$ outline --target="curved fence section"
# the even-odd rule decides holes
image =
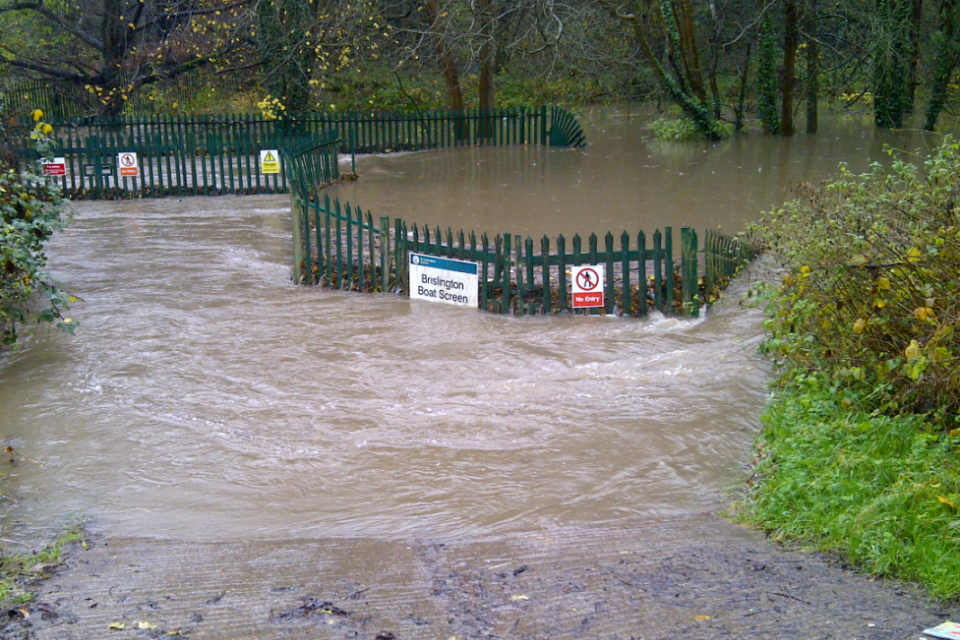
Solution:
[[[458,111],[423,111],[400,113],[305,114],[294,118],[267,119],[259,115],[171,116],[99,118],[51,118],[55,139],[51,170],[68,198],[108,198],[280,193],[288,190],[288,170],[285,160],[276,157],[280,149],[312,139],[319,144],[336,137],[338,153],[415,151],[442,147],[529,144],[576,147],[585,145],[582,129],[574,116],[559,108],[547,107]],[[37,161],[38,153],[30,146],[11,149],[22,163]],[[29,132],[33,121],[14,122],[10,128]]]
[[[475,262],[478,275],[478,308],[496,313],[541,314],[573,310],[571,270],[584,265],[603,265],[605,299],[602,307],[585,312],[645,316],[652,310],[675,315],[697,315],[703,306],[711,304],[733,277],[757,255],[753,247],[708,229],[702,248],[698,246],[698,232],[688,227],[679,228],[679,244],[671,227],[652,231],[588,236],[558,237],[553,243],[547,235],[539,239],[508,234],[491,235],[424,227],[383,216],[375,220],[373,214],[332,199],[302,194],[293,198],[294,244],[294,271],[297,282],[344,290],[410,294],[410,255],[415,254]]]

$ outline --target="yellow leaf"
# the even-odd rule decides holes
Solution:
[[[513,595],[511,596],[511,600],[516,601],[522,601],[529,600],[529,596],[520,594],[518,595]]]
[[[146,621],[140,621],[135,623],[139,629],[144,630],[148,630],[155,629],[156,625],[151,624]]]
[[[940,503],[950,507],[952,509],[957,509],[956,505],[948,498],[943,496],[937,496]]]
[[[907,358],[916,358],[919,354],[920,350],[918,342],[914,338],[910,343],[905,350],[905,354]]]
[[[877,282],[877,286],[879,290],[889,290],[891,286],[889,279],[885,277],[880,277]]]
[[[710,616],[706,615],[696,615],[694,619],[698,621],[708,621],[712,619]]]
[[[39,109],[35,109],[31,114],[32,119],[36,122],[37,122],[44,117],[44,115],[43,111]]]
[[[125,628],[125,623],[115,622],[109,625],[109,629],[113,631],[117,631],[122,630]]]
[[[866,322],[862,318],[858,318],[853,325],[853,329],[854,333],[858,334],[862,334],[866,326]]]
[[[908,261],[913,263],[918,262],[921,256],[921,252],[917,248],[913,247],[907,252],[907,257]]]

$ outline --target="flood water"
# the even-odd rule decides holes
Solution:
[[[16,466],[5,462],[8,538],[56,529],[73,516],[110,535],[206,540],[328,536],[485,536],[713,509],[725,502],[724,492],[741,480],[771,372],[756,352],[761,314],[730,301],[698,320],[583,317],[504,317],[414,302],[398,297],[333,292],[291,285],[289,203],[285,195],[79,203],[71,226],[51,244],[52,270],[83,301],[71,312],[83,325],[75,338],[45,329],[28,332],[23,348],[0,356],[0,433],[20,458]],[[358,160],[359,182],[338,188],[338,194],[380,214],[481,231],[542,234],[648,230],[667,224],[735,230],[784,197],[784,186],[803,178],[817,180],[846,159],[856,171],[882,156],[882,137],[853,123],[834,122],[819,136],[780,140],[756,136],[715,144],[670,145],[651,141],[639,118],[587,116],[587,149],[580,151],[527,148],[447,150]]]

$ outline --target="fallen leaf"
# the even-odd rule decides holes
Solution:
[[[693,618],[697,621],[708,621],[712,619],[710,616],[706,615],[698,615]]]
[[[109,625],[109,629],[113,631],[117,631],[122,630],[125,628],[125,623],[115,622]]]
[[[156,628],[156,625],[151,624],[146,621],[139,621],[135,623],[139,629],[144,630],[151,630]]]
[[[905,350],[905,354],[907,358],[916,358],[919,354],[920,350],[918,341],[914,339],[910,343]]]
[[[519,594],[517,595],[513,595],[511,596],[511,600],[516,601],[522,601],[529,600],[529,597],[526,595]]]

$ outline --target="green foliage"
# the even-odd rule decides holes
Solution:
[[[81,525],[74,525],[56,537],[53,543],[45,546],[37,553],[8,555],[0,557],[0,605],[21,604],[33,599],[34,595],[24,584],[24,580],[43,576],[62,562],[64,550],[70,545],[78,544],[86,548],[87,544],[85,534]]]
[[[749,511],[740,514],[783,538],[803,538],[815,541],[821,549],[840,551],[870,573],[921,581],[938,597],[956,598],[960,591],[960,434],[936,433],[921,416],[890,417],[849,408],[850,393],[841,401],[827,376],[792,380],[766,411],[755,477],[759,482],[750,497]]]
[[[877,4],[878,12],[871,52],[874,60],[874,96],[875,122],[878,127],[891,128],[902,128],[905,115],[912,109],[910,87],[912,76],[910,63],[911,49],[909,29],[912,0],[879,0]]]
[[[765,13],[761,22],[761,26],[758,61],[756,73],[756,93],[758,105],[758,114],[766,133],[776,134],[780,133],[779,111],[777,106],[778,84],[778,66],[777,55],[776,30],[768,13]]]
[[[704,138],[703,131],[694,121],[687,117],[671,118],[661,116],[649,125],[656,139],[663,141],[684,141],[700,139]],[[727,123],[718,123],[716,129],[719,138],[726,138],[733,134],[734,126]]]
[[[922,169],[901,160],[894,161],[889,171],[876,164],[868,175],[853,176],[842,165],[840,178],[819,188],[805,187],[801,197],[765,215],[751,230],[780,256],[790,271],[773,300],[766,349],[798,375],[819,371],[856,393],[866,409],[876,409],[892,416],[905,412],[926,414],[946,428],[960,427],[960,186],[960,144],[948,138],[929,158]]]
[[[17,173],[11,170],[0,175],[0,344],[11,344],[16,341],[18,325],[32,321],[54,323],[65,332],[73,333],[78,323],[62,315],[69,306],[70,298],[44,270],[47,258],[43,250],[44,242],[55,232],[64,228],[65,221],[62,215],[63,203],[58,186],[53,182],[33,173]],[[47,124],[38,121],[32,137],[42,155],[49,150],[51,127]],[[36,121],[43,116],[39,111],[34,114]]]
[[[702,138],[702,134],[696,124],[688,118],[668,118],[660,117],[649,125],[652,132],[657,140],[666,141],[684,141]]]
[[[921,168],[897,159],[888,171],[876,164],[868,175],[854,176],[842,166],[839,178],[817,189],[806,184],[800,197],[765,215],[749,232],[780,258],[788,271],[781,285],[770,292],[768,338],[763,348],[783,366],[778,390],[765,412],[754,485],[741,516],[785,538],[810,539],[824,549],[840,551],[872,573],[922,581],[938,597],[960,596],[960,342],[957,337],[960,309],[960,144],[947,138]]]

